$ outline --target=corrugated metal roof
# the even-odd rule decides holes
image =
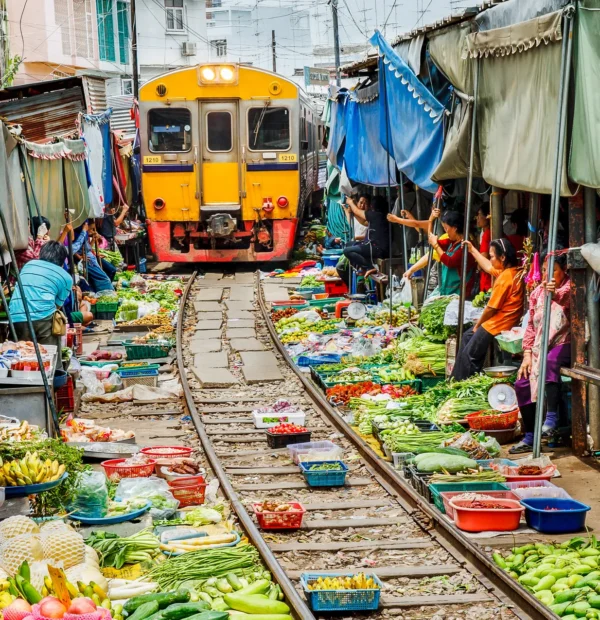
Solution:
[[[104,78],[101,78],[84,75],[82,79],[87,101],[88,113],[97,114],[107,111],[106,81]]]
[[[0,102],[0,116],[5,120],[22,126],[23,136],[26,140],[34,142],[47,142],[56,137],[70,135],[76,132],[76,121],[80,112],[86,112],[84,94],[81,87],[73,87],[9,101]]]
[[[113,96],[108,98],[108,106],[113,110],[110,121],[111,129],[119,131],[123,131],[126,136],[134,136],[136,131],[135,122],[131,117],[130,112],[133,106],[133,96],[129,95],[123,95],[121,96]]]

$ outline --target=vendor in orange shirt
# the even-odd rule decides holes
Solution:
[[[463,380],[481,371],[489,346],[502,331],[509,330],[519,323],[523,312],[524,296],[524,287],[515,249],[507,239],[497,239],[490,243],[490,259],[486,259],[469,241],[464,241],[463,245],[473,256],[481,269],[496,279],[491,291],[491,297],[482,315],[474,326],[464,333],[451,377],[458,381]]]

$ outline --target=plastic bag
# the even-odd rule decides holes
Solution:
[[[353,357],[370,357],[379,353],[381,349],[381,339],[377,337],[373,338],[365,338],[360,336],[353,341],[351,353]]]
[[[81,373],[81,379],[86,390],[86,394],[98,396],[105,394],[105,389],[102,381],[98,379],[95,371],[93,368],[83,367]]]
[[[153,476],[148,478],[125,478],[120,481],[116,491],[116,496],[119,500],[140,499],[146,499],[152,502],[152,507],[149,512],[154,520],[161,520],[171,518],[176,512],[179,506],[179,501],[175,499],[166,480]]]
[[[501,451],[501,447],[498,441],[494,438],[490,436],[486,436],[485,440],[479,442],[482,448],[487,451],[490,457],[494,458],[499,456]]]
[[[595,272],[600,273],[600,243],[585,243],[581,248],[581,254]]]
[[[490,458],[490,454],[470,432],[466,432],[445,446],[460,449],[467,453],[469,457],[475,460],[486,460]]]
[[[103,518],[107,513],[109,500],[105,472],[91,471],[87,471],[82,474],[77,490],[77,494],[69,509],[75,512],[75,513],[89,518]]]
[[[315,323],[321,320],[320,315],[316,311],[312,310],[304,310],[306,311],[301,311],[295,314],[293,317],[294,320],[301,319],[306,319],[306,322],[310,324]]]
[[[107,379],[102,380],[102,384],[104,389],[104,393],[107,394],[116,392],[122,389],[123,385],[122,379],[117,373],[112,373]]]

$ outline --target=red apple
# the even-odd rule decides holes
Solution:
[[[62,618],[67,611],[66,607],[57,599],[54,597],[45,597],[39,604],[39,611],[41,615],[47,618],[55,620]]]
[[[78,615],[86,614],[95,612],[97,608],[96,604],[89,598],[83,597],[79,597],[72,600],[71,604],[68,610],[68,613]]]

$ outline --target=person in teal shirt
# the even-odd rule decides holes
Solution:
[[[60,346],[60,336],[52,336],[52,330],[53,318],[55,311],[63,306],[72,289],[73,283],[71,277],[63,268],[68,255],[67,249],[60,243],[56,241],[48,241],[41,249],[39,259],[32,260],[23,266],[20,275],[25,295],[25,302],[29,310],[35,334],[39,343]],[[16,286],[8,308],[12,318],[17,336],[20,340],[30,341],[32,337],[23,305],[19,287]]]

